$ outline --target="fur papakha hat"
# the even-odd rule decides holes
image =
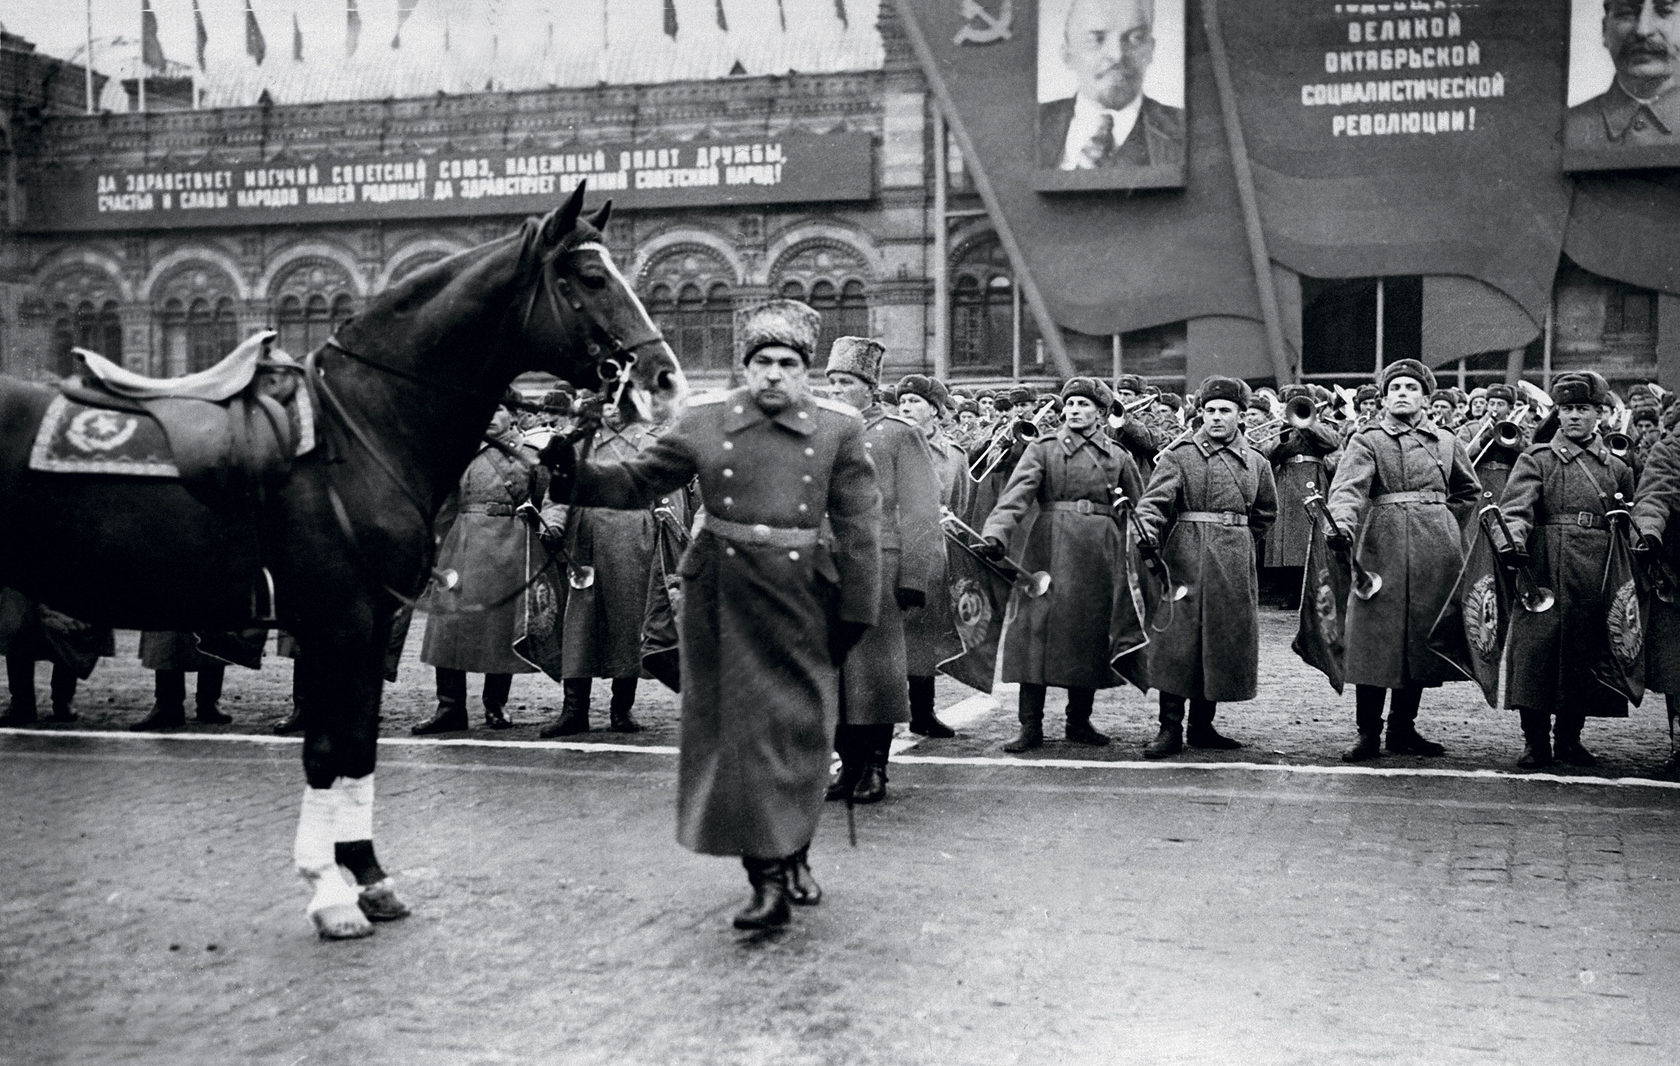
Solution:
[[[800,354],[808,367],[811,363],[819,335],[821,319],[819,313],[802,302],[788,299],[775,299],[743,309],[737,315],[735,331],[743,363],[759,350],[773,345],[785,346]]]
[[[839,372],[851,374],[873,387],[878,385],[880,372],[885,350],[881,344],[873,339],[851,336],[844,336],[836,339],[831,348],[824,374]]]

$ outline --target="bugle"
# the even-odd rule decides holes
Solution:
[[[1494,425],[1494,434],[1475,456],[1472,463],[1472,467],[1480,464],[1490,449],[1496,446],[1512,449],[1520,449],[1523,436],[1523,429],[1518,423],[1508,420],[1502,420]]]
[[[1370,600],[1381,590],[1383,582],[1380,574],[1366,570],[1358,559],[1357,554],[1351,546],[1344,552],[1337,553],[1346,557],[1349,562],[1353,578],[1353,593],[1362,600]],[[1308,482],[1307,489],[1309,495],[1303,500],[1303,505],[1312,517],[1340,539],[1347,540],[1348,536],[1328,511],[1325,499],[1317,490],[1314,484]]]
[[[1187,597],[1189,591],[1186,585],[1175,582],[1168,566],[1158,553],[1151,551],[1140,551],[1147,566],[1161,584],[1163,596],[1168,603],[1175,603]],[[1140,546],[1145,543],[1145,533],[1137,516],[1135,506],[1120,487],[1115,487],[1113,491],[1115,499],[1112,505],[1112,512],[1116,522],[1121,523],[1120,512],[1125,511],[1134,534]]]
[[[1518,598],[1524,609],[1530,613],[1543,613],[1550,610],[1555,602],[1555,595],[1551,589],[1538,584],[1526,565],[1515,565],[1505,564],[1516,580]],[[1482,508],[1481,515],[1485,517],[1491,511],[1503,539],[1503,547],[1508,549],[1516,546],[1506,519],[1498,504],[1490,503]]]
[[[1030,598],[1039,598],[1047,593],[1052,583],[1052,575],[1042,570],[1029,572],[1020,562],[1005,555],[1001,561],[1013,572],[1005,574],[1011,581],[1012,586]],[[953,529],[967,535],[974,543],[968,546],[974,550],[984,542],[984,537],[961,519],[947,507],[941,507],[941,524],[947,528],[947,532]],[[993,566],[1002,573],[1002,568]]]

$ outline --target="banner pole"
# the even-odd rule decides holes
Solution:
[[[908,37],[926,78],[944,112],[948,127],[957,141],[1003,249],[1010,261],[1017,286],[1029,305],[1058,374],[1065,378],[1077,376],[1078,371],[1068,354],[1059,330],[1028,266],[966,127],[957,112],[949,90],[920,26],[909,7],[913,0],[893,0],[901,25]]]
[[[1293,365],[1282,331],[1281,313],[1260,218],[1252,171],[1241,126],[1217,8],[1217,0],[1202,0],[1201,4],[1215,82],[1236,183],[1267,342],[1278,385],[1298,383],[1300,370]]]

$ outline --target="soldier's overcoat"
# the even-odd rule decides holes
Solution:
[[[837,674],[829,649],[831,622],[874,623],[880,604],[880,495],[864,443],[863,423],[852,407],[809,397],[771,416],[758,407],[745,388],[693,401],[675,427],[638,458],[617,465],[585,464],[578,473],[579,505],[638,509],[698,476],[707,518],[682,560],[683,593],[680,617],[682,724],[679,764],[678,839],[684,846],[707,854],[781,857],[809,844],[822,805],[838,708]],[[817,530],[825,515],[833,535],[827,546],[816,547]]]
[[[1007,608],[1001,654],[1003,680],[1066,687],[1107,688],[1122,681],[1110,664],[1109,633],[1117,599],[1128,597],[1126,541],[1113,517],[1114,489],[1121,488],[1134,501],[1143,490],[1137,466],[1125,449],[1098,426],[1087,436],[1065,426],[1031,442],[984,525],[983,536],[1009,542],[1016,529],[1036,515],[1019,560],[1028,571],[1047,570],[1053,579],[1047,595],[1033,599],[1017,588]]]
[[[1174,442],[1157,457],[1154,473],[1138,507],[1138,520],[1147,536],[1154,540],[1175,581],[1188,587],[1188,596],[1175,604],[1161,604],[1158,615],[1171,615],[1162,631],[1152,633],[1147,655],[1149,683],[1163,692],[1210,701],[1248,700],[1256,696],[1258,673],[1258,590],[1254,538],[1265,533],[1277,514],[1278,498],[1271,463],[1239,433],[1230,444],[1220,444],[1199,430]],[[1180,519],[1187,512],[1199,519],[1229,515],[1218,522]]]
[[[1649,451],[1639,479],[1633,517],[1636,528],[1642,533],[1658,537],[1662,542],[1661,553],[1672,573],[1680,573],[1680,438],[1671,431]],[[1648,689],[1673,696],[1680,693],[1680,606],[1665,603],[1652,595],[1646,642],[1646,682]]]
[[[525,522],[514,516],[514,508],[531,498],[530,471],[497,448],[486,443],[470,463],[457,488],[438,516],[437,525],[445,530],[436,566],[456,571],[460,580],[453,589],[432,591],[422,603],[429,615],[420,655],[422,662],[435,667],[480,673],[528,673],[537,670],[512,650],[524,604],[522,595],[491,610],[459,613],[460,606],[495,603],[518,591],[527,581],[528,538],[533,552],[541,553]],[[529,561],[540,562],[540,553]]]
[[[1350,438],[1338,464],[1327,506],[1340,527],[1355,535],[1357,557],[1366,570],[1382,575],[1383,588],[1368,601],[1350,594],[1346,617],[1344,672],[1347,683],[1396,688],[1461,680],[1463,676],[1428,648],[1427,636],[1455,587],[1464,557],[1459,514],[1475,505],[1480,491],[1462,443],[1424,416],[1410,427],[1386,413]]]
[[[1277,491],[1277,519],[1265,536],[1263,565],[1270,567],[1299,567],[1304,565],[1311,524],[1302,502],[1310,495],[1327,493],[1339,451],[1340,440],[1336,431],[1318,421],[1303,429],[1287,428],[1273,440],[1261,445],[1259,449],[1270,461]]]
[[[1515,542],[1529,551],[1531,574],[1557,596],[1552,609],[1542,614],[1513,609],[1507,645],[1508,683],[1506,706],[1554,713],[1564,711],[1606,717],[1627,716],[1626,699],[1593,677],[1594,650],[1604,639],[1607,606],[1602,589],[1611,535],[1604,516],[1616,507],[1616,492],[1631,502],[1635,491],[1631,469],[1596,436],[1583,448],[1559,434],[1549,442],[1531,447],[1517,459],[1499,502]]]

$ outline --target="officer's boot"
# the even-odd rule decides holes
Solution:
[[[156,671],[154,684],[155,700],[153,707],[147,716],[129,727],[131,731],[145,731],[176,728],[185,726],[185,672],[180,670],[162,669]]]
[[[611,680],[610,731],[628,734],[641,732],[643,727],[633,719],[631,713],[638,687],[638,678],[634,675],[626,677],[616,677]]]
[[[1554,732],[1554,755],[1557,760],[1571,766],[1584,768],[1596,766],[1598,761],[1594,755],[1582,746],[1580,738],[1584,723],[1584,716],[1578,713],[1558,712]]]
[[[49,720],[56,722],[74,722],[77,717],[72,708],[74,697],[78,687],[78,679],[74,669],[66,665],[55,663],[52,667],[50,685],[52,712]]]
[[[1680,746],[1676,745],[1677,732],[1680,728],[1680,694],[1668,694],[1666,698],[1668,711],[1668,720],[1670,735],[1670,754],[1664,765],[1659,771],[1659,775],[1662,779],[1670,781],[1680,781]]]
[[[785,863],[781,858],[763,859],[747,856],[742,858],[754,895],[747,907],[733,917],[734,928],[745,930],[762,930],[776,928],[787,924],[791,917]]]
[[[814,906],[821,902],[822,891],[812,874],[808,861],[809,844],[791,855],[785,861],[788,891],[791,904],[803,906]]]
[[[195,720],[203,724],[228,724],[232,722],[232,717],[220,711],[218,705],[223,689],[225,677],[225,667],[218,665],[205,667],[198,672],[195,701]]]
[[[851,797],[863,773],[866,757],[866,745],[861,732],[864,727],[843,723],[836,728],[834,749],[840,758],[840,768],[830,782],[825,793],[825,800],[832,801],[844,800]]]
[[[438,703],[437,710],[430,719],[411,728],[411,734],[419,736],[466,730],[469,726],[466,706],[467,679],[464,671],[438,667],[436,671]]]
[[[1553,760],[1549,734],[1549,716],[1547,712],[1524,708],[1519,708],[1521,728],[1524,739],[1523,750],[1517,761],[1517,767],[1525,769],[1539,769],[1551,765]]]
[[[910,711],[911,716],[909,728],[912,733],[932,739],[950,739],[957,735],[955,731],[937,718],[934,707],[935,695],[934,687],[935,679],[930,676],[910,675],[908,680]]]
[[[1358,739],[1355,744],[1341,755],[1342,761],[1353,762],[1367,761],[1380,757],[1383,720],[1383,706],[1389,690],[1380,686],[1356,684],[1356,724]]]
[[[1445,753],[1444,746],[1418,735],[1415,725],[1422,694],[1422,686],[1410,686],[1403,688],[1395,689],[1391,698],[1386,747],[1388,752],[1395,754],[1408,754],[1427,757],[1438,757]]]
[[[1218,706],[1214,701],[1191,699],[1189,703],[1188,725],[1186,740],[1190,747],[1205,749],[1230,750],[1243,748],[1242,743],[1217,732],[1213,724]]]
[[[34,659],[20,656],[7,656],[6,663],[10,702],[4,715],[0,715],[0,726],[21,726],[35,723],[38,719],[37,703],[34,687]]]
[[[1068,742],[1092,746],[1107,746],[1110,742],[1109,736],[1098,731],[1091,725],[1094,701],[1094,689],[1081,687],[1068,687],[1065,738]]]
[[[859,731],[859,739],[864,752],[862,772],[852,793],[852,803],[857,804],[870,804],[879,802],[885,798],[887,778],[886,771],[893,729],[890,724],[852,727]]]
[[[503,673],[485,674],[483,693],[483,700],[486,726],[493,730],[501,730],[511,728],[513,724],[507,715],[505,709],[510,697],[512,678],[511,674]]]
[[[1144,758],[1154,760],[1163,759],[1181,753],[1183,746],[1183,726],[1185,714],[1185,698],[1162,691],[1159,696],[1159,718],[1160,726],[1157,736],[1145,749]]]
[[[1019,735],[1012,741],[1004,745],[1003,751],[1010,753],[1020,753],[1039,748],[1043,745],[1042,725],[1046,692],[1045,685],[1022,682],[1019,686],[1018,703]]]
[[[294,660],[292,688],[292,708],[287,716],[273,726],[273,732],[282,735],[303,730],[304,726],[304,698],[301,694],[302,688],[298,669]]]
[[[539,735],[544,738],[574,735],[585,733],[589,731],[589,708],[592,679],[587,677],[562,679],[563,700],[560,718],[539,730]]]

